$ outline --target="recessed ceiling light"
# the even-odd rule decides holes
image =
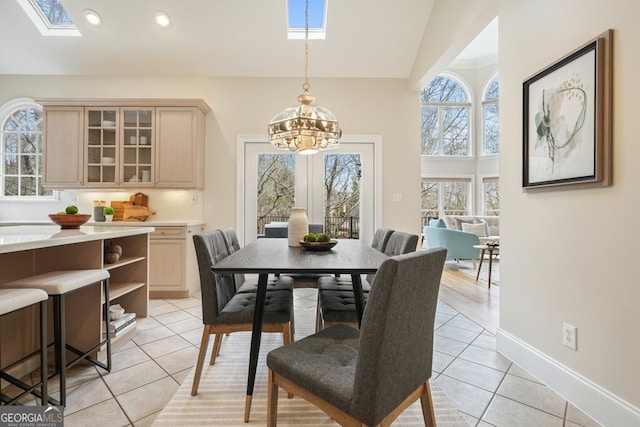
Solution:
[[[84,15],[86,19],[89,23],[93,25],[98,26],[102,24],[102,20],[98,13],[90,9],[85,9],[84,11]]]
[[[157,24],[162,27],[166,27],[170,26],[171,22],[170,18],[166,12],[162,11],[156,11],[154,14],[154,18]]]

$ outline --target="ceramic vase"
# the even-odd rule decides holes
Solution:
[[[288,245],[294,247],[299,247],[301,246],[299,242],[303,240],[304,236],[308,233],[308,220],[306,215],[306,211],[304,208],[296,207],[292,207],[290,216],[288,222]]]

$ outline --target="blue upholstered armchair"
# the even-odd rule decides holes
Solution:
[[[481,244],[479,238],[476,234],[452,229],[441,226],[436,226],[432,225],[424,227],[424,235],[427,248],[433,248],[442,247],[447,249],[447,259],[469,259],[474,260],[479,259],[479,250],[472,246]]]

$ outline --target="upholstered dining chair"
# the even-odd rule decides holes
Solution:
[[[240,331],[252,331],[256,294],[251,292],[237,292],[234,275],[230,274],[216,274],[210,269],[213,265],[229,255],[226,243],[220,230],[214,230],[193,236],[200,278],[202,309],[204,327],[196,367],[191,393],[194,397],[197,392],[209,341],[210,334],[215,336],[210,365],[214,364],[220,350],[222,335]],[[263,318],[263,332],[274,332],[283,333],[283,344],[289,344],[292,340],[291,323],[293,308],[293,293],[286,290],[272,290],[267,292]]]
[[[395,256],[385,260],[376,274],[364,315],[360,332],[346,325],[335,325],[287,346],[273,350],[267,355],[268,381],[267,426],[275,427],[277,422],[278,392],[279,387],[314,404],[343,426],[387,426],[415,401],[420,398],[425,425],[436,426],[429,383],[432,371],[433,337],[438,291],[446,254],[446,249],[438,248]]]
[[[357,318],[354,293],[351,281],[341,278],[331,281],[330,278],[320,278],[318,284],[318,302],[316,318],[316,331],[337,323],[344,323],[357,328]],[[389,236],[382,250],[386,255],[393,256],[416,251],[418,240],[417,235],[400,231],[392,231]],[[363,292],[366,301],[374,278],[374,274],[369,274],[362,283]]]

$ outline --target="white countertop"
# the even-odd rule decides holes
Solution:
[[[145,227],[166,226],[186,226],[203,225],[205,221],[199,220],[175,220],[153,221],[115,221],[110,223],[102,222],[96,222],[91,220],[85,224],[88,225],[103,226],[105,225],[122,227],[141,226]],[[10,220],[0,221],[0,226],[42,225],[53,225],[51,221],[47,219],[48,220],[28,220],[24,221],[16,220]]]
[[[91,226],[82,226],[78,229],[72,229],[62,230],[58,225],[32,225],[0,227],[0,253],[7,253],[76,243],[150,233],[156,229],[151,226],[140,226],[140,222],[135,223],[128,223],[128,227],[120,225],[116,226],[109,225]]]

